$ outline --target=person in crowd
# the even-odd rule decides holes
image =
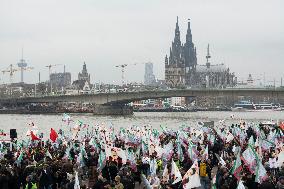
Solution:
[[[4,142],[0,142],[0,189],[37,189],[70,189],[75,187],[99,189],[134,189],[138,183],[146,188],[171,189],[191,188],[189,182],[194,182],[203,189],[213,188],[220,189],[232,189],[243,186],[249,189],[260,189],[269,188],[284,189],[284,163],[283,131],[276,126],[270,127],[247,123],[240,123],[228,126],[221,124],[215,127],[196,126],[179,128],[178,130],[163,128],[160,132],[156,129],[148,126],[123,128],[117,133],[111,126],[99,125],[87,134],[77,133],[75,139],[68,135],[63,135],[69,132],[61,131],[55,141],[25,140],[14,143],[11,147]]]
[[[124,186],[121,182],[121,178],[118,174],[115,178],[115,189],[124,189]]]

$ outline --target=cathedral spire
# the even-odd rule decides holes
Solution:
[[[192,43],[192,36],[190,24],[190,19],[188,19],[188,25],[186,37],[186,42],[188,43]]]
[[[180,44],[180,34],[178,21],[178,17],[177,15],[177,19],[175,31],[175,37],[174,41]]]
[[[179,28],[178,23],[178,15],[177,17],[176,28]]]

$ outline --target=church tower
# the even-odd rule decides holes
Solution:
[[[165,61],[165,78],[166,82],[170,87],[183,86],[190,86],[192,82],[194,75],[195,70],[197,63],[196,53],[196,49],[192,41],[192,35],[191,30],[190,23],[188,20],[188,25],[186,37],[186,42],[183,44],[181,43],[180,36],[179,22],[178,17],[177,17],[174,40],[173,41],[170,49],[170,53],[168,57],[166,54]]]
[[[90,74],[88,74],[87,67],[86,68],[86,64],[84,61],[82,72],[78,74],[78,80],[80,80],[87,81],[90,85]]]
[[[173,40],[172,45],[170,49],[169,64],[175,64],[177,65],[182,63],[181,59],[182,49],[180,37],[180,32],[179,28],[178,17],[177,18],[175,31],[174,42]]]
[[[176,22],[175,30],[174,41],[173,39],[170,49],[170,53],[168,57],[166,54],[165,61],[165,78],[167,85],[171,87],[175,87],[184,86],[185,84],[185,60],[183,44],[182,44],[180,39],[181,35],[180,34],[179,21],[178,16]]]
[[[186,85],[192,86],[194,78],[194,74],[196,67],[197,64],[196,49],[192,40],[192,35],[190,21],[188,18],[188,25],[186,37],[186,42],[184,46],[184,51],[186,71]]]

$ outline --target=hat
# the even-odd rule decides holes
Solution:
[[[120,182],[120,178],[121,179],[119,175],[118,174],[115,178],[115,181]]]
[[[284,179],[284,176],[280,176],[279,179],[280,180]]]

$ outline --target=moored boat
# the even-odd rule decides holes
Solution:
[[[250,101],[241,101],[233,105],[235,106],[230,109],[233,111],[239,111],[254,112],[271,111],[281,111],[283,110],[280,104],[278,103],[256,103],[256,104]]]

